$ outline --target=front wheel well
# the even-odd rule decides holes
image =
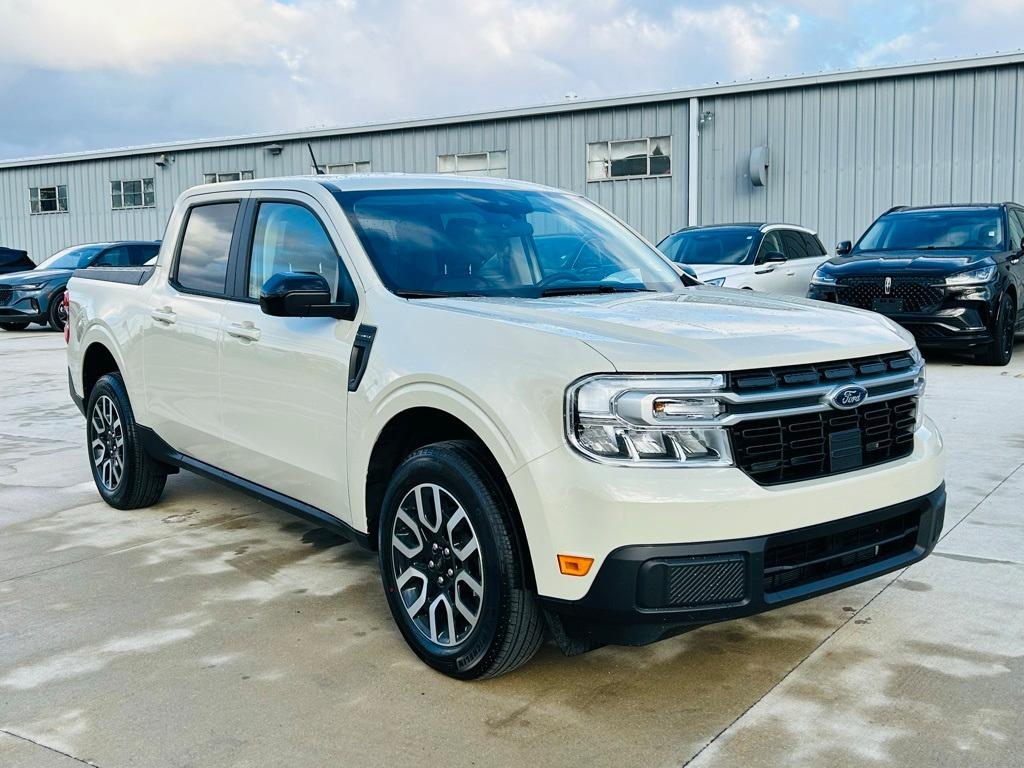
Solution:
[[[524,559],[524,572],[530,589],[536,589],[531,557],[520,514],[505,474],[497,460],[480,437],[463,421],[442,410],[426,407],[420,407],[403,411],[392,418],[381,431],[372,450],[367,470],[365,500],[368,538],[372,546],[376,546],[381,508],[388,484],[394,472],[404,459],[416,450],[430,444],[451,440],[466,440],[475,444],[485,465],[498,487],[513,519],[519,551]]]
[[[83,401],[88,402],[92,389],[100,378],[109,373],[120,373],[119,368],[115,359],[107,347],[101,343],[95,341],[87,348],[83,357],[82,377],[83,393]]]

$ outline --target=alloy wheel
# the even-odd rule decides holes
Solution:
[[[114,401],[108,395],[103,395],[96,400],[90,420],[90,453],[100,481],[106,490],[112,492],[116,490],[120,484],[123,475],[125,454],[123,429],[121,419]]]
[[[399,503],[391,532],[392,566],[398,594],[413,625],[430,642],[443,647],[453,647],[466,640],[478,623],[482,612],[484,589],[483,557],[476,532],[464,508],[449,491],[436,484],[424,483],[412,488]]]
[[[1008,361],[1011,357],[1015,339],[1015,332],[1016,320],[1015,311],[1011,304],[1008,303],[1006,316],[1004,322],[1003,337],[1001,341],[1002,347],[1003,357]]]

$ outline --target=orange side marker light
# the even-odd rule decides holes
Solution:
[[[562,554],[558,554],[557,557],[560,571],[563,575],[576,576],[582,577],[587,575],[594,561],[594,558]]]

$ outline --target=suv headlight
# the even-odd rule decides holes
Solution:
[[[44,280],[43,282],[21,284],[12,286],[13,290],[20,291],[26,291],[37,290],[41,288],[46,284]]]
[[[820,267],[813,273],[810,281],[812,285],[827,286],[836,286],[836,279],[833,275],[829,274]]]
[[[566,428],[568,441],[581,454],[597,462],[641,466],[730,466],[734,464],[727,430],[713,422],[724,410],[724,404],[715,394],[725,388],[725,377],[719,373],[678,376],[593,376],[571,385],[566,394]]]
[[[996,269],[995,265],[989,265],[945,277],[945,285],[974,285],[986,283],[993,279],[996,273]]]
[[[719,277],[715,278],[711,278],[704,281],[707,285],[718,286],[723,286],[726,281],[726,277]]]

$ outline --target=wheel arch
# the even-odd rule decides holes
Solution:
[[[111,350],[109,345],[101,341],[93,341],[86,346],[82,358],[81,375],[83,400],[87,403],[93,387],[102,376],[114,372],[121,373],[123,369],[119,361]]]

